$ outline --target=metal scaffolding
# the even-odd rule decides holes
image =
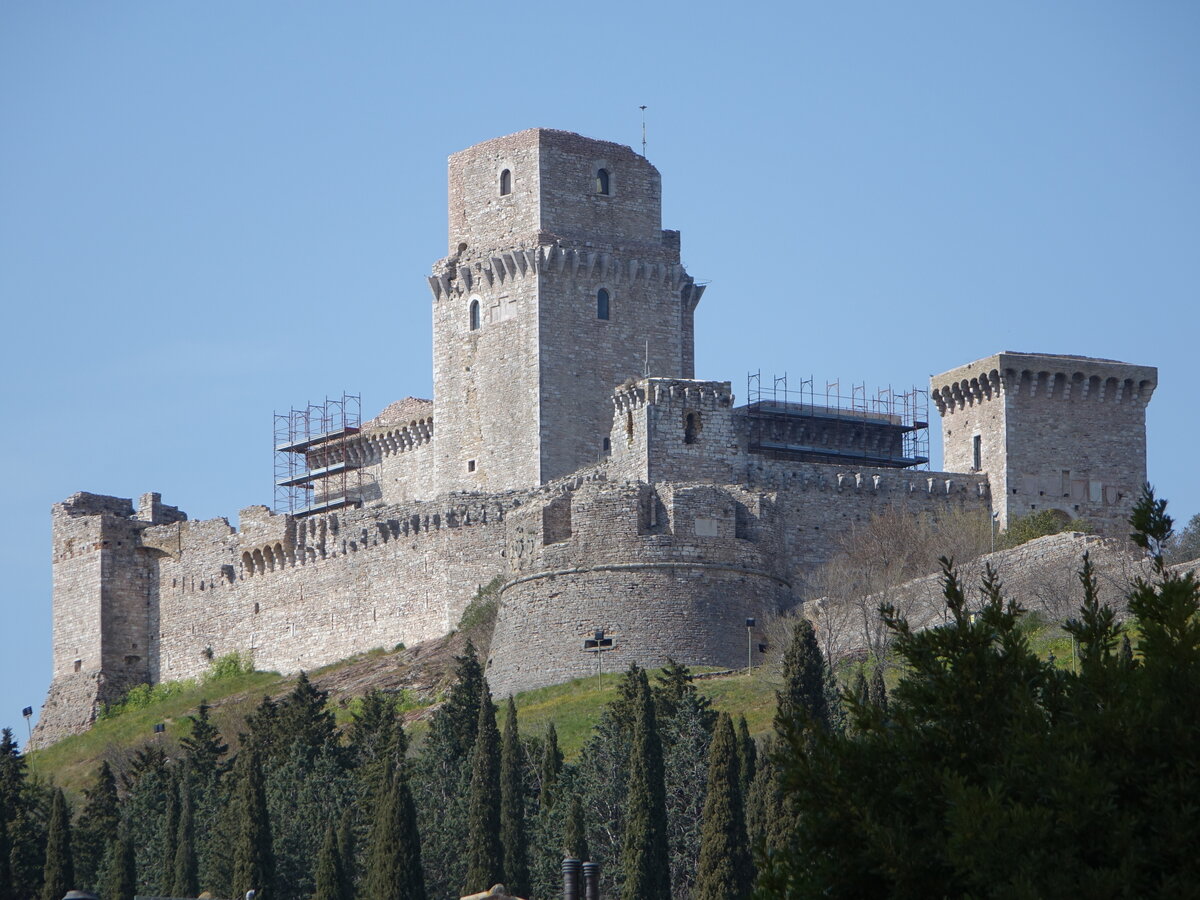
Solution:
[[[839,380],[826,381],[823,391],[817,392],[813,376],[789,382],[789,375],[771,376],[769,386],[765,387],[761,370],[747,374],[747,409],[754,413],[817,418],[832,421],[856,422],[894,429],[902,434],[902,455],[891,459],[890,464],[927,470],[929,466],[929,391],[915,386],[905,391],[899,391],[890,386],[877,389],[873,395],[868,393],[865,382],[850,385],[846,394]]]
[[[361,454],[354,453],[361,428],[361,396],[343,393],[340,397],[326,397],[323,403],[310,403],[304,407],[274,414],[274,508],[276,512],[302,516],[360,504],[362,491]]]

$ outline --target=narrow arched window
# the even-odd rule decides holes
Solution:
[[[685,425],[684,444],[692,444],[696,443],[698,433],[700,429],[699,414],[692,412],[687,412],[685,419]]]
[[[500,189],[499,191],[501,195],[507,195],[511,194],[511,174],[510,170],[506,169],[500,173]]]
[[[470,304],[469,313],[469,327],[471,331],[478,330],[480,326],[480,306],[478,300],[472,300]]]
[[[597,318],[601,320],[608,320],[610,317],[610,293],[605,289],[601,288],[597,293],[596,297],[597,305]]]
[[[610,191],[610,178],[608,170],[604,168],[600,168],[596,174],[596,193],[604,195],[609,195]]]

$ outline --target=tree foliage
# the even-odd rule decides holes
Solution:
[[[486,890],[504,879],[504,850],[500,834],[500,739],[490,692],[484,683],[482,693],[472,759],[466,854],[466,869],[463,893],[467,894]]]
[[[752,873],[741,791],[741,768],[738,758],[737,738],[728,715],[721,713],[710,749],[697,880],[694,895],[697,900],[748,900],[752,885]]]
[[[654,704],[645,671],[632,666],[630,676],[632,695],[626,699],[632,704],[633,723],[627,784],[627,796],[621,858],[624,880],[622,896],[626,900],[670,900],[669,853],[667,837],[666,804],[662,749],[659,737]]]
[[[761,897],[965,896],[988,897],[1081,896],[1182,896],[1194,892],[1200,873],[1195,850],[1200,834],[1196,805],[1200,780],[1193,754],[1200,730],[1196,717],[1178,715],[1200,702],[1200,587],[1194,577],[1169,573],[1162,556],[1172,532],[1164,504],[1147,491],[1133,515],[1134,541],[1151,555],[1153,575],[1134,582],[1127,603],[1141,630],[1137,659],[1121,654],[1122,627],[1097,598],[1096,576],[1086,557],[1080,576],[1083,598],[1078,616],[1065,626],[1080,647],[1078,672],[1061,671],[1037,659],[1019,626],[1022,610],[989,569],[982,583],[982,607],[968,613],[962,587],[948,562],[943,562],[948,625],[915,632],[893,609],[883,611],[905,674],[891,693],[886,713],[876,704],[852,703],[853,733],[839,736],[801,722],[787,729],[787,751],[780,756],[783,789],[800,810],[796,842],[770,859],[757,887]]]

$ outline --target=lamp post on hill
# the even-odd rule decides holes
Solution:
[[[752,630],[756,624],[756,619],[751,617],[746,617],[745,622],[747,633],[747,672],[752,668]]]

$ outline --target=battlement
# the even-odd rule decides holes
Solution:
[[[1157,369],[1110,360],[1064,355],[1019,353],[1008,351],[956,368],[931,379],[932,395],[939,412],[944,416],[1007,394],[1014,397],[1037,398],[1067,402],[1148,403],[1157,385]]]

